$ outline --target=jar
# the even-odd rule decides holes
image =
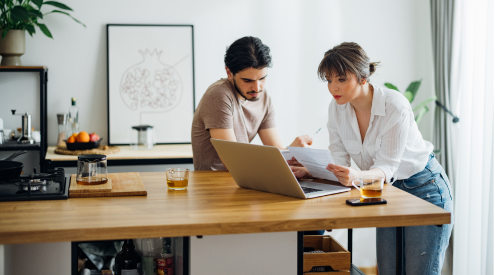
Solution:
[[[149,125],[140,125],[136,126],[132,126],[133,131],[131,143],[131,147],[135,149],[152,149],[155,144],[155,138],[154,133],[153,126]]]
[[[60,148],[66,148],[66,145],[65,140],[69,138],[67,131],[67,119],[68,115],[66,114],[57,114],[58,128],[58,134],[57,147]]]
[[[76,182],[83,185],[94,185],[103,184],[108,182],[107,173],[107,160],[106,155],[78,155],[77,173]]]

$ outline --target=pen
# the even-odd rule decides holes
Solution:
[[[319,128],[316,132],[316,133],[312,135],[312,139],[317,133],[318,135],[318,132],[323,128]]]

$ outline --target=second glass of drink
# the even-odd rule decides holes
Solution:
[[[185,168],[169,168],[166,170],[167,184],[168,188],[174,190],[183,190],[187,188],[188,186],[189,173],[189,169]]]

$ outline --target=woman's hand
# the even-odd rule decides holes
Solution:
[[[311,177],[311,175],[308,170],[304,167],[302,167],[290,166],[291,169],[293,173],[296,178],[309,177]]]
[[[291,157],[293,158],[291,160],[287,160],[287,162],[289,165],[290,166],[304,167],[303,166],[303,165],[299,163],[295,157]]]
[[[341,166],[333,164],[327,164],[329,165],[325,168],[330,171],[336,176],[340,183],[344,185],[345,186],[352,186],[352,180],[353,180],[360,177],[360,172],[354,168]]]

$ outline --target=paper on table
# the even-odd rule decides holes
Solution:
[[[288,147],[289,151],[292,153],[299,163],[301,163],[310,173],[314,177],[330,180],[339,182],[334,174],[326,169],[327,165],[330,163],[335,164],[329,150],[323,149],[319,149],[299,147]]]
[[[292,160],[293,154],[288,150],[280,150],[283,156],[286,161],[288,160]]]

